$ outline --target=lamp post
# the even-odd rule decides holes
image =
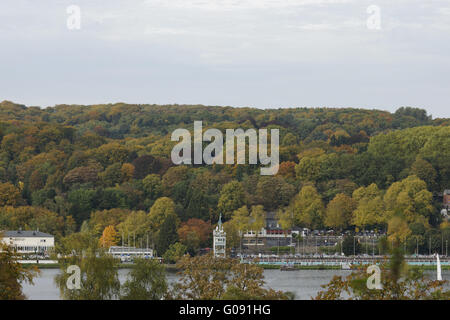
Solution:
[[[374,256],[374,237],[372,237],[372,256]]]
[[[416,236],[416,256],[418,256],[418,236]]]
[[[353,254],[354,252],[353,256],[356,256],[356,247],[355,249],[356,242],[355,244],[356,240],[356,235],[354,235],[353,248]]]
[[[429,237],[429,255],[431,255],[431,237]]]

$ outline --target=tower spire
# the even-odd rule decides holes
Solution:
[[[226,234],[223,229],[222,222],[222,217],[220,213],[218,223],[216,227],[213,231],[213,240],[214,256],[217,257],[221,257],[225,258],[226,256]]]

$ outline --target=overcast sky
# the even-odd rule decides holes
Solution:
[[[1,0],[0,5],[0,100],[10,100],[28,105],[50,106],[57,104],[91,104],[117,102],[135,103],[228,105],[267,108],[290,107],[352,107],[373,108],[394,111],[401,106],[422,107],[435,117],[450,117],[450,0],[144,0]],[[77,5],[81,10],[81,29],[70,30],[67,26],[69,5]],[[367,28],[367,20],[374,14],[366,11],[371,4],[381,9],[380,30]]]

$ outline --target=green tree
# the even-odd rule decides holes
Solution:
[[[288,205],[291,199],[295,193],[295,187],[285,181],[282,177],[278,176],[272,177],[264,176],[260,178],[256,187],[256,195],[257,203],[262,204],[266,210],[273,210],[278,207]]]
[[[68,193],[68,201],[70,205],[69,213],[73,216],[79,226],[83,221],[88,219],[90,215],[90,212],[94,209],[95,205],[95,200],[97,193],[94,189],[76,189]]]
[[[342,253],[344,253],[344,255],[349,256],[357,255],[361,252],[361,247],[359,242],[355,236],[351,235],[345,235],[341,244],[342,248]]]
[[[426,182],[429,189],[433,189],[432,190],[436,188],[436,183],[437,173],[433,166],[427,161],[421,158],[422,157],[417,157],[415,161],[411,166],[411,174],[415,175],[420,179]]]
[[[160,300],[164,298],[167,292],[168,287],[166,279],[164,266],[154,259],[134,259],[132,267],[128,275],[127,281],[123,284],[121,298],[123,300]]]
[[[160,176],[156,174],[148,174],[142,181],[145,193],[149,198],[154,200],[161,196],[162,192],[162,184]]]
[[[27,297],[22,293],[22,284],[25,283],[33,284],[33,279],[39,274],[39,270],[36,268],[26,268],[17,261],[21,258],[12,247],[6,245],[0,241],[0,300],[23,300]],[[0,232],[0,238],[2,238],[2,234]]]
[[[319,292],[315,299],[318,300],[339,300],[343,299],[358,300],[450,300],[450,291],[444,288],[446,281],[436,281],[427,279],[422,270],[415,268],[408,268],[398,248],[396,248],[389,262],[381,265],[381,289],[368,289],[367,282],[369,275],[366,271],[366,266],[360,267],[345,278],[341,276],[334,276],[332,280],[327,284],[322,286],[325,290]]]
[[[63,299],[72,300],[110,300],[119,298],[120,294],[120,282],[118,276],[118,261],[111,256],[101,252],[89,251],[82,257],[77,256],[61,261],[61,266],[62,272],[55,277],[55,281],[60,289],[60,294]],[[69,265],[76,265],[81,269],[80,289],[74,290],[67,288],[67,281],[71,274],[67,273],[67,269]]]
[[[121,163],[114,163],[109,166],[102,172],[99,175],[105,187],[111,187],[121,183],[123,180],[123,174],[121,169],[122,167]]]
[[[225,218],[229,219],[235,210],[242,207],[246,202],[244,190],[241,184],[237,181],[232,181],[225,185],[224,185],[220,193],[220,196],[218,204],[218,210]]]
[[[265,285],[262,267],[252,264],[253,265],[241,264],[237,259],[230,259],[216,258],[212,255],[207,255],[192,257],[186,255],[177,263],[177,267],[181,270],[179,274],[180,278],[177,283],[173,286],[171,293],[172,297],[176,299],[195,300],[239,299],[253,300],[254,299],[271,299],[276,300],[289,298],[284,292],[264,288]]]
[[[175,214],[169,214],[163,222],[157,236],[156,249],[159,256],[163,256],[170,246],[178,241],[177,224],[177,218]]]
[[[295,167],[295,170],[297,179],[304,181],[314,181],[318,180],[321,170],[322,161],[321,157],[303,157],[300,161]]]
[[[164,254],[163,257],[165,262],[168,263],[175,263],[185,255],[187,251],[187,247],[179,242],[170,245],[168,249]]]

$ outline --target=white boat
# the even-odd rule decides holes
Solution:
[[[437,261],[437,279],[438,281],[442,281],[441,266],[440,260],[439,258],[439,254],[436,255]]]
[[[344,270],[351,270],[351,263],[347,263],[343,262],[341,264],[341,269]]]

